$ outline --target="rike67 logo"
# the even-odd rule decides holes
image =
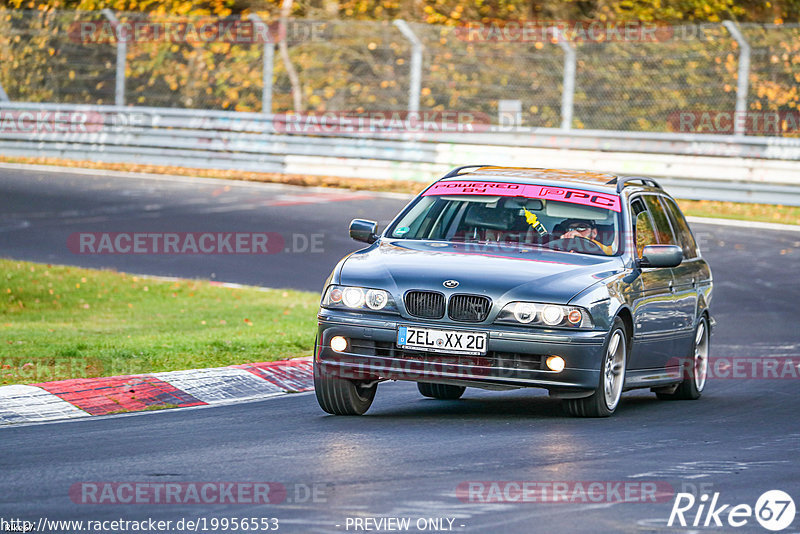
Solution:
[[[694,527],[732,527],[737,528],[747,525],[753,517],[764,528],[771,531],[782,531],[791,525],[795,518],[796,511],[795,504],[791,496],[780,490],[771,490],[762,494],[757,500],[753,508],[748,504],[724,504],[719,502],[720,492],[715,492],[711,497],[703,493],[698,499],[692,493],[677,493],[667,525],[686,527],[690,525]]]

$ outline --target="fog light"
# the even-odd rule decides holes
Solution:
[[[345,337],[339,336],[334,336],[330,342],[331,349],[337,352],[344,352],[347,348],[347,341]]]
[[[549,369],[553,371],[558,372],[562,371],[565,367],[565,360],[559,356],[554,355],[550,356],[546,359],[546,364]]]

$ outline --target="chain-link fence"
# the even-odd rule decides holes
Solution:
[[[715,24],[658,28],[656,33],[634,32],[625,38],[577,39],[574,32],[540,31],[534,36],[510,32],[506,26],[477,28],[409,24],[412,39],[399,25],[388,22],[292,20],[281,28],[274,19],[261,23],[255,18],[218,19],[102,12],[0,10],[0,84],[11,101],[103,104],[264,112],[262,102],[270,102],[272,113],[294,112],[291,81],[278,42],[282,40],[298,79],[303,111],[363,112],[413,109],[418,101],[418,110],[479,112],[500,123],[499,110],[510,101],[514,123],[522,126],[663,132],[668,131],[721,131],[701,125],[703,111],[713,119],[737,110],[755,114],[775,112],[784,123],[778,133],[746,123],[738,133],[757,135],[798,135],[796,120],[800,99],[800,25]],[[414,50],[422,53],[419,71],[414,73]],[[678,113],[689,113],[690,122],[678,124]],[[747,84],[737,82],[744,61]],[[117,70],[117,57],[124,58],[124,68]]]

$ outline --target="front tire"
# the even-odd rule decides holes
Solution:
[[[684,379],[673,393],[656,392],[657,397],[662,400],[695,400],[700,398],[706,383],[707,378],[710,336],[707,317],[702,316],[695,330],[695,335],[692,352],[682,370],[684,374]]]
[[[456,400],[460,398],[465,391],[466,387],[453,385],[418,382],[417,385],[419,391],[423,396],[443,400]]]
[[[370,407],[374,399],[378,383],[374,382],[369,386],[363,382],[355,381],[334,376],[324,372],[316,361],[313,362],[313,368],[315,392],[317,400],[321,408],[326,412],[333,415],[363,415]]]
[[[569,415],[580,417],[608,417],[614,413],[619,403],[624,384],[628,353],[628,347],[626,331],[623,321],[616,316],[612,329],[604,347],[604,356],[601,363],[598,387],[593,394],[587,397],[575,399],[565,399],[562,404]]]

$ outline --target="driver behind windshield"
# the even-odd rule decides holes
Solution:
[[[604,244],[597,239],[598,231],[594,222],[590,220],[580,219],[567,219],[560,224],[565,230],[559,239],[580,238],[586,239],[597,245],[607,255],[612,255],[613,251],[612,247]]]

